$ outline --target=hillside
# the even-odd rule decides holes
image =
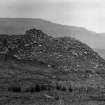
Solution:
[[[75,105],[79,105],[83,104],[87,105],[95,102],[100,104],[101,103],[105,104],[104,101],[104,93],[105,79],[104,75],[105,71],[105,61],[95,52],[88,46],[73,38],[69,37],[61,37],[55,38],[48,35],[42,31],[37,29],[30,29],[25,32],[25,34],[21,35],[0,35],[0,101],[0,105],[9,105],[7,104],[14,105],[62,105],[69,105],[67,104]]]
[[[87,58],[90,62],[88,63],[92,63],[94,61],[96,63],[100,63],[105,61],[99,56],[99,55],[86,45],[73,38],[67,37],[62,37],[54,38],[50,36],[49,36],[41,31],[36,29],[31,29],[33,30],[26,31],[25,35],[14,35],[10,36],[6,35],[2,35],[0,36],[1,38],[1,54],[5,54],[16,58],[17,59],[30,59],[28,60],[34,59],[34,58],[42,61],[49,64],[54,62],[55,63],[58,65],[62,65],[62,67],[64,62],[64,65],[69,64],[70,64],[71,67],[72,62],[73,62],[77,60],[84,60],[82,63],[83,64],[85,64],[85,60],[87,63]],[[76,62],[75,63],[75,65],[77,65]],[[51,60],[53,61],[48,61]],[[60,63],[62,64],[57,64]],[[94,66],[96,65],[95,63]]]
[[[94,32],[90,31],[87,30],[87,29],[79,27],[72,26],[68,26],[52,23],[51,22],[39,19],[35,19],[21,18],[0,18],[0,33],[3,34],[24,34],[25,31],[31,28],[35,28],[40,29],[44,32],[54,37],[60,37],[69,36],[74,37],[79,40],[83,42],[84,43],[88,44],[90,47],[95,48],[102,48],[104,49],[105,38],[103,32],[102,34],[98,34]]]

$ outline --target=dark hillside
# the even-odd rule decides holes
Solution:
[[[105,61],[95,52],[88,46],[73,38],[67,37],[62,37],[56,38],[49,36],[40,30],[35,29],[31,29],[26,31],[27,32],[23,35],[0,35],[0,98],[0,104],[3,105],[7,105],[8,103],[11,105],[19,104],[20,105],[69,105],[67,104],[76,105],[80,105],[82,104],[89,105],[85,103],[90,101],[94,102],[94,100],[97,102],[104,102],[104,88],[105,84],[104,80],[105,66]],[[96,98],[99,97],[99,100]]]
[[[86,66],[92,65],[92,67],[93,67],[101,63],[101,64],[103,63],[104,65],[104,60],[95,52],[89,47],[85,44],[84,44],[77,40],[73,38],[68,37],[64,37],[54,38],[50,36],[49,36],[41,31],[36,29],[33,29],[26,31],[27,32],[23,35],[10,35],[12,36],[5,35],[1,35],[0,38],[1,45],[0,52],[2,56],[4,54],[6,57],[11,56],[13,59],[13,57],[17,59],[23,59],[32,60],[36,59],[40,61],[42,61],[48,64],[49,65],[55,64],[58,68],[61,64],[64,68],[64,65],[68,67],[70,66],[71,68],[73,62],[75,66],[76,64],[77,66],[76,62],[77,60],[78,65],[85,65],[86,69],[87,68]],[[89,63],[88,65],[86,64]],[[80,64],[78,63],[82,63]],[[93,63],[95,64],[92,64]]]

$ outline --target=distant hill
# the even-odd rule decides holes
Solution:
[[[105,49],[95,49],[96,53],[97,51],[99,55],[105,59]]]
[[[25,31],[29,29],[34,28],[40,29],[44,32],[54,37],[69,36],[74,37],[87,44],[91,47],[94,48],[103,48],[103,49],[105,48],[104,43],[105,45],[105,40],[104,33],[100,34],[98,34],[94,32],[88,30],[84,28],[72,26],[69,26],[57,24],[47,21],[40,19],[36,19],[20,18],[0,18],[0,34],[24,34]]]

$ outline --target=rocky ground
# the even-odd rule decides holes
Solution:
[[[40,30],[34,29],[33,29],[26,31],[25,35],[0,35],[0,105],[105,105],[105,79],[104,75],[105,71],[105,61],[95,52],[89,47],[75,39],[67,37],[54,38],[47,35]]]

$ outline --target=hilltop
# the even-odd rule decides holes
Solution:
[[[42,30],[43,32],[53,37],[62,37],[66,36],[69,37],[73,37],[88,45],[93,48],[98,49],[102,48],[103,49],[105,48],[104,46],[105,40],[104,42],[105,38],[104,35],[105,35],[104,33],[100,34],[102,33],[97,33],[93,32],[81,27],[71,26],[62,25],[50,22],[42,19],[38,19],[24,18],[0,18],[0,34],[18,34],[16,35],[24,34],[26,30],[28,30],[34,28]]]

